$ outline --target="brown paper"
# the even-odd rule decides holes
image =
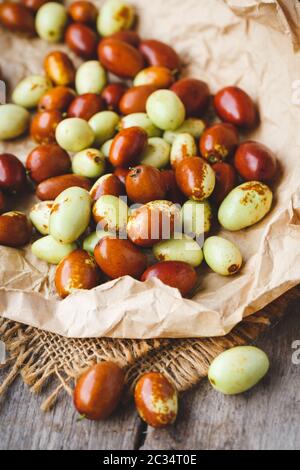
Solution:
[[[53,289],[53,268],[35,258],[28,249],[18,250],[0,247],[0,312],[4,317],[70,337],[98,337],[103,336],[125,338],[192,337],[224,335],[246,316],[262,308],[300,282],[300,131],[300,102],[299,98],[300,54],[292,50],[299,40],[296,24],[299,19],[298,2],[291,0],[280,1],[230,0],[150,0],[134,0],[140,18],[139,25],[141,36],[159,38],[172,44],[179,52],[185,65],[184,74],[202,79],[209,83],[212,93],[224,86],[234,84],[246,89],[259,105],[262,124],[250,137],[259,140],[272,148],[282,165],[282,175],[275,189],[275,203],[272,211],[260,224],[238,233],[223,232],[225,236],[238,244],[246,262],[240,274],[229,279],[220,277],[202,266],[199,271],[199,286],[193,299],[182,299],[178,291],[167,287],[157,280],[141,283],[128,277],[109,282],[91,291],[79,291],[62,301],[57,298]],[[43,56],[49,49],[65,48],[60,45],[49,46],[39,39],[27,40],[0,30],[0,68],[5,79],[13,86],[28,73],[41,73]],[[34,144],[28,139],[0,145],[0,150],[17,154],[23,161]],[[18,207],[29,207],[34,200],[18,202]]]

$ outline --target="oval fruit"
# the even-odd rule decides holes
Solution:
[[[84,59],[90,59],[96,56],[97,47],[98,39],[96,33],[89,27],[84,24],[80,23],[73,23],[67,27],[65,35],[65,41],[68,46],[75,54]]]
[[[191,135],[197,140],[201,137],[202,134],[205,129],[205,122],[201,119],[193,118],[189,118],[183,122],[183,124],[174,131],[168,131],[164,132],[163,138],[170,144],[174,144],[173,143],[175,139],[178,134],[187,133]]]
[[[255,386],[267,373],[269,369],[269,360],[266,354],[261,350],[252,346],[239,346],[225,351],[215,358],[211,364],[209,370],[208,377],[211,384],[216,390],[224,394],[229,395],[239,394],[244,392]]]
[[[77,70],[75,80],[76,91],[80,95],[88,93],[101,93],[106,84],[107,80],[107,75],[105,69],[101,65],[98,60],[91,60],[81,64]]]
[[[26,245],[30,241],[32,234],[32,226],[24,213],[15,211],[9,212],[0,215],[0,245],[17,248]]]
[[[93,200],[96,201],[103,195],[110,195],[118,197],[125,194],[125,190],[124,186],[121,182],[118,177],[113,174],[105,174],[98,179],[90,191],[90,194]]]
[[[254,141],[248,141],[242,143],[238,148],[235,154],[234,163],[236,169],[242,178],[247,181],[256,180],[264,182],[270,181],[275,177],[277,170],[277,163],[276,158],[272,151],[269,148],[262,144]]]
[[[176,136],[172,145],[170,157],[171,164],[173,168],[184,159],[189,157],[193,157],[197,155],[197,149],[195,140],[192,135],[187,133],[183,133]]]
[[[185,109],[183,104],[176,94],[169,90],[157,90],[149,97],[147,101],[146,106],[147,113],[152,122],[159,128],[165,130],[175,130],[182,125],[185,119]]]
[[[201,117],[206,111],[208,107],[209,103],[210,94],[208,86],[206,83],[200,80],[189,78],[185,78],[178,81],[172,85],[171,90],[176,93],[183,103],[186,111],[186,115],[189,117],[195,116],[196,117]]]
[[[93,232],[87,237],[84,240],[83,245],[83,249],[93,255],[94,255],[94,251],[96,246],[101,239],[105,237],[109,236],[113,237],[115,235],[105,230],[98,230],[94,232]]]
[[[83,119],[77,118],[68,118],[59,123],[56,129],[56,134],[55,134],[57,142],[64,150],[71,152],[79,152],[91,146],[93,142],[95,137],[93,131],[87,121]]]
[[[99,14],[97,22],[97,28],[100,35],[104,37],[109,36],[120,31],[129,30],[132,26],[134,21],[135,15],[134,8],[130,5],[120,0],[107,0],[102,7]]]
[[[205,130],[200,140],[200,152],[203,158],[207,159],[210,163],[214,163],[225,160],[233,155],[238,145],[239,140],[238,133],[235,127],[228,123],[218,123]]]
[[[194,267],[199,267],[203,260],[203,255],[202,250],[198,243],[194,240],[188,237],[183,236],[182,234],[178,234],[178,238],[174,237],[173,239],[163,241],[157,244],[153,248],[153,253],[155,257],[158,261],[179,261],[184,262]]]
[[[15,88],[12,94],[12,100],[15,104],[29,109],[32,108],[37,107],[40,99],[48,90],[52,88],[51,82],[48,78],[38,75],[31,75],[22,80]]]
[[[110,38],[119,40],[127,43],[136,48],[138,48],[138,47],[140,43],[140,38],[139,34],[135,31],[131,30],[123,30],[125,31],[120,31],[110,35]]]
[[[43,201],[34,205],[30,211],[29,216],[30,220],[35,228],[38,232],[44,235],[49,235],[49,228],[50,216],[51,212],[54,202],[52,201]]]
[[[56,2],[47,2],[38,9],[35,21],[35,26],[37,33],[39,37],[51,43],[56,43],[61,41],[63,37],[64,30],[68,20],[67,10],[64,6]]]
[[[126,91],[122,97],[119,104],[120,110],[122,114],[126,115],[136,113],[145,113],[146,109],[146,104],[149,97],[153,92],[157,90],[156,86],[150,85],[145,85],[143,86],[133,87]]]
[[[141,418],[149,425],[155,428],[162,428],[173,423],[176,419],[178,410],[178,398],[176,390],[170,382],[159,372],[149,372],[140,377],[135,387],[134,397],[137,410]]]
[[[157,66],[153,66],[144,69],[140,72],[136,76],[133,83],[135,87],[138,86],[150,85],[154,86],[159,89],[169,88],[174,82],[174,75],[171,70],[165,67]]]
[[[74,82],[75,76],[75,69],[74,65],[71,60],[67,54],[61,51],[52,51],[45,57],[44,62],[44,69],[47,75],[51,80],[54,84],[62,86],[70,85]]]
[[[120,127],[119,125],[120,130],[126,129],[132,127],[139,127],[145,130],[149,138],[154,137],[161,137],[162,131],[155,126],[148,117],[146,113],[134,113],[123,117],[120,122]]]
[[[104,100],[108,109],[112,111],[119,112],[120,112],[119,105],[121,99],[124,94],[128,89],[128,85],[121,83],[113,83],[106,86],[102,93],[102,97]]]
[[[78,175],[68,174],[64,175],[53,177],[43,181],[37,186],[36,190],[36,194],[39,199],[44,201],[50,200],[54,200],[61,193],[67,189],[73,187],[79,187],[89,191],[91,187],[91,183],[89,179],[83,177]]]
[[[62,243],[71,243],[77,240],[89,225],[91,213],[91,199],[89,193],[84,189],[77,187],[72,187],[65,190],[55,199],[54,204],[51,210],[49,230],[50,234],[58,241]]]
[[[176,167],[176,178],[178,186],[185,196],[197,201],[201,201],[208,198],[213,192],[215,185],[215,174],[212,168],[202,159],[198,157],[191,157],[181,161]]]
[[[50,235],[44,237],[39,239],[32,244],[31,249],[32,253],[39,259],[44,261],[50,264],[56,265],[60,263],[64,258],[77,249],[76,243],[66,244],[61,243],[56,240]]]
[[[196,237],[200,242],[199,238],[202,237],[211,230],[212,220],[213,216],[211,207],[208,201],[201,202],[197,201],[189,200],[182,207],[181,213],[183,224],[183,232],[187,235],[193,238]]]
[[[87,178],[92,178],[92,179],[100,177],[105,171],[105,158],[101,151],[93,148],[89,148],[78,153],[73,157],[72,162],[72,169],[74,174],[80,175]]]
[[[187,296],[191,292],[195,286],[197,281],[197,276],[196,272],[193,267],[186,263],[178,261],[165,261],[156,264],[148,268],[143,274],[140,281],[146,281],[154,277],[159,279],[165,284],[171,287],[178,289],[183,297]]]
[[[93,207],[93,216],[96,223],[99,224],[102,229],[109,231],[115,234],[118,232],[125,232],[128,218],[128,212],[129,210],[127,204],[121,198],[111,195],[103,195],[96,201]]]
[[[71,252],[70,254],[63,258],[56,268],[55,277],[55,284],[58,295],[62,298],[64,298],[71,294],[78,289],[83,289],[87,290],[92,289],[98,285],[100,281],[100,272],[94,259],[90,254],[83,250],[79,249]]]
[[[56,110],[48,110],[37,113],[33,118],[31,122],[30,129],[30,134],[32,139],[39,143],[50,144],[56,142],[56,129],[59,123],[63,121],[63,116],[61,112]]]
[[[128,240],[119,239],[110,237],[104,237],[96,246],[94,252],[95,258],[97,263],[103,272],[112,279],[116,279],[127,275],[140,280],[140,277],[147,267],[147,259],[145,254],[137,247]]]
[[[117,132],[117,130],[120,119],[119,115],[112,111],[103,111],[95,114],[89,119],[89,124],[92,129],[94,133],[95,137],[94,145],[100,146],[112,138]]]
[[[5,153],[0,155],[0,189],[7,191],[18,192],[22,191],[26,185],[26,172],[24,167],[20,160],[15,156],[11,154]]]
[[[136,167],[131,169],[126,177],[126,191],[129,199],[136,203],[144,204],[150,202],[154,200],[164,199],[166,194],[165,186],[159,170],[151,166],[147,165],[140,165]]]
[[[112,73],[119,77],[126,78],[134,78],[140,70],[142,70],[144,66],[144,61],[139,51],[129,44],[116,39],[105,39],[100,42],[98,48],[98,54],[101,64]]]
[[[37,147],[31,151],[27,158],[26,167],[28,173],[31,179],[37,183],[39,183],[49,178],[65,174],[71,171],[71,161],[69,155],[57,145],[53,144],[45,144]]]
[[[205,260],[209,267],[215,272],[223,276],[229,276],[237,273],[240,269],[242,265],[242,256],[237,246],[228,240],[218,236],[209,237],[205,242],[203,248],[204,256]]]
[[[234,188],[237,184],[237,175],[235,170],[233,166],[227,163],[219,162],[220,163],[215,163],[212,167],[215,173],[216,179],[216,185],[212,196],[214,200],[217,204],[221,204],[225,198]]]
[[[71,103],[75,97],[75,92],[70,88],[63,86],[58,86],[51,89],[42,96],[39,101],[38,106],[39,111],[50,111],[54,110],[62,112],[62,113],[66,111]]]
[[[30,35],[35,35],[34,17],[29,9],[24,5],[11,2],[2,2],[0,5],[0,24],[8,29],[12,31],[24,33],[28,33]]]
[[[119,132],[114,139],[110,149],[109,159],[112,165],[116,167],[117,166],[128,167],[135,164],[138,160],[146,147],[147,143],[147,136],[146,132],[142,129],[138,127],[130,127],[132,128],[125,129]]]
[[[8,140],[13,139],[20,136],[25,133],[29,126],[30,119],[30,115],[28,111],[23,107],[13,104],[4,104],[0,106],[0,140]]]
[[[239,127],[252,128],[257,124],[257,111],[254,103],[248,94],[238,87],[231,86],[222,89],[214,96],[214,106],[218,115],[223,121],[231,123]]]
[[[127,229],[128,236],[131,241],[136,244],[143,247],[151,247],[156,243],[162,240],[167,240],[171,238],[175,232],[180,231],[180,211],[176,205],[169,201],[158,200],[156,201],[152,201],[135,210],[129,218]]]
[[[78,379],[74,392],[74,405],[78,412],[83,416],[88,419],[97,421],[105,419],[111,415],[120,401],[124,385],[125,377],[124,373],[119,366],[112,362],[102,362],[90,368]]]
[[[226,229],[232,231],[242,230],[242,229],[253,225],[265,217],[270,210],[272,205],[273,196],[272,192],[268,186],[262,183],[255,181],[246,182],[232,190],[220,206],[218,216],[220,224]]]
[[[148,144],[146,148],[141,156],[141,164],[145,165],[149,165],[159,169],[166,167],[170,162],[170,156],[171,148],[169,144],[160,137],[153,137],[148,139]]]
[[[80,118],[88,121],[90,118],[104,109],[104,104],[102,99],[100,95],[93,93],[87,93],[76,97],[74,99],[71,103],[68,109],[68,114],[67,112],[69,118]]]
[[[94,25],[96,21],[98,14],[98,10],[95,5],[91,2],[86,0],[82,1],[79,0],[74,2],[70,5],[68,9],[68,13],[74,22],[78,22],[90,25]]]
[[[154,40],[145,40],[140,43],[139,51],[142,53],[149,65],[154,66],[165,67],[169,69],[174,72],[178,72],[181,67],[180,60],[178,55],[173,48],[166,44],[160,41]]]

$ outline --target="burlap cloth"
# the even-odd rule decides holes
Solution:
[[[74,380],[82,370],[94,363],[103,360],[113,360],[126,369],[126,375],[129,391],[132,387],[136,379],[143,371],[158,370],[164,373],[174,384],[179,392],[185,391],[207,375],[209,365],[213,358],[227,348],[252,342],[263,331],[278,321],[287,310],[287,306],[299,297],[300,289],[295,288],[258,313],[249,316],[225,337],[198,339],[162,339],[146,340],[102,339],[70,339],[20,324],[0,317],[0,340],[5,342],[8,355],[6,363],[3,367],[6,371],[0,390],[1,397],[19,374],[33,393],[45,392],[45,400],[42,405],[43,410],[49,410],[63,390],[71,394]],[[271,4],[276,8],[282,21],[279,25],[280,30],[291,36],[296,50],[299,43],[299,30],[292,21],[286,20],[300,13],[293,4],[295,12],[290,10],[288,1],[230,0],[226,0],[233,10],[240,15],[240,6],[259,21],[263,18],[264,24]]]

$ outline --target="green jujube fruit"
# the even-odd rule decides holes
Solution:
[[[106,231],[102,230],[98,230],[98,231],[92,233],[84,240],[83,245],[83,249],[87,251],[92,254],[94,254],[94,250],[97,244],[100,240],[106,236],[113,236],[115,235],[111,232]]]
[[[68,118],[59,123],[56,129],[56,139],[58,144],[65,150],[71,152],[79,152],[91,146],[93,143],[95,137],[93,131],[87,121],[83,119],[79,118]]]
[[[28,111],[24,108],[20,106],[13,104],[4,104],[0,106],[0,140],[6,140],[13,139],[20,136],[25,133],[29,126],[30,119],[30,115]]]
[[[230,231],[237,231],[253,225],[255,224],[265,217],[270,210],[272,205],[273,196],[272,192],[268,186],[260,182],[255,181],[251,181],[242,184],[231,191],[222,203],[219,209],[218,216],[220,224],[226,229]]]
[[[50,234],[58,241],[62,243],[72,243],[77,240],[89,225],[91,214],[91,198],[87,190],[77,187],[73,187],[65,190],[55,199],[53,209],[52,207],[50,218]]]
[[[48,90],[52,88],[51,81],[47,78],[43,76],[37,75],[31,75],[21,80],[14,90],[12,94],[12,100],[15,104],[23,107],[29,109],[37,107],[38,103],[40,99]]]
[[[49,234],[50,215],[54,202],[52,201],[43,201],[34,205],[30,211],[29,217],[33,225],[40,234],[47,235]]]
[[[64,244],[59,242],[54,238],[50,234],[38,240],[32,244],[31,249],[33,254],[39,259],[47,262],[47,263],[56,265],[60,263],[61,260],[72,252],[77,249],[76,243],[72,243]]]
[[[120,118],[118,114],[112,111],[101,111],[103,112],[96,113],[88,122],[93,131],[95,136],[94,145],[100,146],[112,138],[117,132],[118,125],[120,120]]]
[[[47,2],[38,9],[35,21],[35,25],[37,33],[39,37],[51,43],[55,43],[60,42],[63,38],[64,30],[66,26],[68,18],[67,12],[66,8],[62,5],[56,2]]]
[[[209,267],[215,272],[221,275],[225,276],[229,276],[237,273],[240,269],[242,265],[242,256],[238,247],[227,239],[218,236],[214,236],[207,239],[204,244],[203,251],[205,260]]]
[[[188,237],[185,237],[181,239],[177,239],[175,237],[169,240],[163,241],[157,244],[153,248],[153,253],[155,257],[158,261],[179,261],[187,263],[194,267],[199,267],[203,260],[203,255],[202,250],[198,243],[194,240]]]
[[[93,148],[89,148],[82,151],[78,153],[73,157],[72,162],[72,170],[75,174],[89,178],[97,178],[101,176],[105,171],[105,164],[106,166],[105,158],[101,151]]]
[[[194,138],[191,134],[183,133],[176,136],[172,145],[170,159],[172,166],[175,166],[186,157],[190,157],[197,156],[197,148],[196,143]]]
[[[133,24],[135,16],[135,12],[133,7],[124,2],[120,0],[108,0],[102,5],[97,21],[97,29],[100,35],[104,37],[109,36],[113,34],[123,30],[127,30],[131,28]]]
[[[269,369],[269,360],[266,354],[261,350],[252,346],[240,346],[227,350],[222,353],[211,363],[208,374],[209,381],[216,390],[226,395],[233,395],[243,393],[256,385],[267,373]]]
[[[210,231],[212,222],[212,210],[210,205],[208,201],[199,202],[201,201],[188,200],[182,207],[181,212],[184,233],[191,236],[195,236],[198,238],[206,233]]]
[[[106,158],[108,158],[110,153],[110,149],[113,142],[113,139],[111,139],[109,140],[102,145],[101,150],[101,151]]]
[[[132,127],[140,127],[145,130],[149,138],[156,137],[161,137],[162,132],[159,128],[155,126],[146,113],[134,113],[123,117],[120,122],[120,130]]]
[[[115,234],[117,232],[121,232],[125,230],[127,225],[129,209],[127,205],[121,198],[111,195],[103,195],[96,201],[93,207],[93,215],[96,222],[105,230],[111,231]]]
[[[75,80],[75,84],[76,90],[79,95],[89,93],[93,93],[100,94],[104,88],[107,82],[107,75],[105,70],[99,61],[93,60],[82,63],[77,70]]]
[[[147,113],[151,121],[159,128],[163,130],[175,130],[179,128],[183,123],[185,119],[186,114],[184,105],[180,99],[173,91],[169,90],[157,90],[149,97],[147,101],[146,106]]]
[[[161,138],[158,137],[148,138],[148,145],[145,150],[141,156],[141,164],[148,165],[152,166],[158,169],[161,169],[167,166],[170,162],[170,154],[171,148],[169,144]]]
[[[163,137],[168,143],[173,144],[173,143],[175,139],[178,134],[187,133],[191,135],[197,140],[200,138],[203,133],[205,129],[205,123],[203,120],[195,118],[188,118],[188,119],[184,121],[182,125],[177,129],[175,131],[171,131],[169,130],[165,132],[164,133]]]

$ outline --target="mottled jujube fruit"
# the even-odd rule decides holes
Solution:
[[[166,194],[166,190],[163,179],[159,170],[151,166],[147,165],[140,165],[136,167],[131,169],[128,174],[126,178],[126,191],[129,198],[131,200],[134,202],[144,204],[150,202],[154,200],[164,199]]]
[[[232,124],[228,123],[218,123],[205,130],[200,140],[200,152],[203,158],[207,159],[211,163],[215,163],[219,161],[223,161],[233,155],[238,145],[239,139],[238,133],[236,129]]]

